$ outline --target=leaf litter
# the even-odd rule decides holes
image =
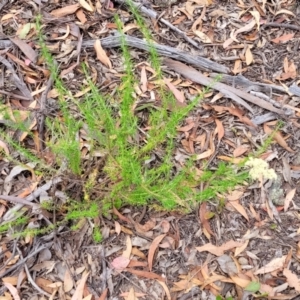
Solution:
[[[119,297],[126,299],[226,299],[253,299],[257,297],[269,299],[292,299],[300,295],[300,256],[299,179],[294,172],[300,171],[298,123],[299,113],[299,75],[297,71],[299,28],[295,25],[298,11],[296,1],[280,1],[275,5],[269,2],[191,1],[149,1],[141,1],[140,7],[154,13],[157,18],[154,23],[144,10],[157,44],[186,52],[186,61],[162,60],[167,72],[164,81],[180,106],[186,105],[196,91],[202,90],[218,67],[212,65],[194,73],[194,65],[188,59],[188,54],[205,58],[224,67],[222,80],[226,80],[226,70],[235,75],[234,80],[216,88],[220,93],[211,92],[205,95],[205,99],[178,130],[177,158],[190,154],[196,154],[195,167],[200,171],[207,158],[211,169],[216,169],[220,159],[238,164],[251,152],[256,152],[276,170],[278,182],[261,182],[243,186],[227,195],[200,204],[198,210],[186,215],[181,212],[161,213],[150,208],[143,211],[138,207],[114,209],[111,215],[82,223],[75,233],[65,225],[52,232],[33,237],[28,235],[17,240],[8,233],[0,233],[0,276],[3,283],[0,288],[1,299],[115,299]],[[78,69],[80,61],[85,61],[94,75],[102,78],[101,88],[110,95],[120,83],[122,59],[117,50],[104,43],[102,39],[113,35],[116,28],[114,13],[130,20],[123,32],[139,40],[139,27],[133,22],[123,1],[80,1],[46,3],[43,8],[43,25],[49,41],[48,45],[58,63],[61,76],[69,81],[69,91],[79,99],[90,90],[82,90],[80,83],[83,79]],[[46,89],[48,72],[41,61],[34,18],[42,2],[2,1],[0,15],[2,26],[0,34],[0,94],[14,124],[19,120],[28,122],[27,131],[11,126],[9,134],[50,163],[51,155],[38,147],[39,132],[36,126],[41,109],[40,95]],[[52,223],[56,218],[39,207],[43,200],[55,196],[63,205],[66,193],[78,183],[64,175],[56,178],[41,178],[35,171],[35,165],[26,166],[16,159],[12,163],[1,154],[1,168],[0,225],[9,224],[17,212],[25,215],[30,212],[30,219],[19,225],[23,228],[39,228],[41,220]],[[140,81],[137,93],[146,99],[160,83],[153,80],[156,74],[144,58],[147,52],[133,45],[130,51],[136,62],[135,71]],[[101,224],[103,242],[96,246],[91,239],[93,222]],[[2,138],[0,146],[7,155],[19,156]],[[260,145],[267,135],[274,135],[270,146],[262,151]],[[48,96],[56,101],[59,92],[52,89]],[[274,134],[274,127],[278,125],[278,118],[285,122]],[[1,125],[7,126],[7,118],[1,114]],[[93,50],[83,45],[92,39]],[[255,84],[244,84],[242,78],[246,78]],[[44,257],[42,244],[50,251]],[[257,92],[263,93],[268,97],[258,98]],[[262,121],[255,123],[258,115]],[[83,43],[78,39],[83,34]]]

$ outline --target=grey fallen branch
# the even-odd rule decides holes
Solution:
[[[159,55],[173,58],[174,59],[188,63],[204,70],[211,70],[227,74],[229,72],[229,68],[205,58],[196,55],[192,55],[186,52],[167,46],[156,44],[154,43],[150,45],[145,41],[141,39],[125,35],[124,37],[125,41],[128,46],[144,50],[149,52],[153,47]],[[120,34],[115,34],[117,35],[107,37],[100,40],[103,48],[111,48],[120,47],[122,44],[122,42]],[[95,40],[82,41],[82,48],[94,48]]]
[[[272,112],[274,112],[280,115],[285,116],[285,111],[276,108],[270,103],[262,99],[247,93],[247,92],[243,91],[216,81],[203,75],[203,74],[199,72],[195,69],[191,67],[189,67],[184,64],[171,59],[164,59],[163,62],[166,66],[178,73],[191,80],[194,82],[207,86],[213,89],[217,90],[229,98],[243,106],[253,113],[252,109],[244,100],[261,107]]]
[[[242,88],[257,87],[260,91],[268,93],[271,91],[287,92],[286,91],[283,87],[277,85],[255,82],[251,81],[239,73],[237,76],[233,76],[225,74],[213,73],[209,73],[210,77],[215,78],[220,76],[221,74],[220,82],[226,83],[231,85],[234,86],[241,86]]]
[[[189,43],[195,47],[199,49],[199,46],[197,42],[190,38],[181,30],[163,18],[160,18],[158,14],[153,10],[144,6],[140,3],[138,3],[131,1],[131,3],[135,8],[139,10],[146,15],[153,19],[158,19],[158,21],[162,23],[174,31],[183,38]],[[126,1],[124,0],[117,0],[115,1],[121,4],[126,4]]]

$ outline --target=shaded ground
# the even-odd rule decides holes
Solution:
[[[220,161],[238,160],[253,152],[261,150],[261,146],[281,120],[282,125],[260,157],[268,162],[280,178],[275,182],[244,184],[229,194],[200,205],[192,214],[156,212],[153,208],[128,207],[110,212],[107,216],[80,222],[77,232],[64,225],[53,232],[38,236],[14,238],[9,230],[1,235],[0,272],[3,284],[0,290],[3,299],[214,299],[218,295],[234,299],[254,299],[252,294],[271,299],[297,299],[300,292],[300,260],[299,173],[300,168],[299,145],[299,91],[297,87],[299,79],[299,22],[296,15],[297,7],[295,1],[282,1],[277,3],[239,2],[209,2],[195,1],[148,1],[143,5],[158,14],[157,20],[145,16],[157,44],[175,48],[193,56],[201,56],[227,67],[231,76],[240,74],[255,83],[271,85],[240,84],[238,77],[226,84],[252,95],[262,97],[275,108],[284,112],[280,115],[263,109],[261,105],[250,104],[252,111],[215,91],[207,93],[205,99],[178,130],[177,150],[174,156],[180,165],[186,155],[196,154],[195,167],[201,170],[205,160],[213,171]],[[113,1],[96,1],[94,10],[89,13],[90,4],[84,1],[75,9],[73,0],[62,3],[53,2],[41,5],[42,20],[48,43],[59,65],[63,80],[73,94],[80,92],[83,76],[75,62],[86,60],[97,72],[102,93],[112,93],[120,83],[119,73],[122,69],[122,58],[118,47],[103,47],[112,64],[111,70],[97,59],[93,40],[87,47],[89,40],[111,36],[116,28],[113,15],[118,14],[126,25],[125,34],[138,38],[142,36],[126,6]],[[39,50],[35,31],[26,31],[26,24],[33,22],[41,1],[17,1],[10,3],[2,0],[0,15],[2,21],[0,53],[11,65],[12,69],[1,60],[0,88],[4,104],[20,112],[24,120],[31,120],[33,134],[39,136],[43,132],[37,127],[42,114],[57,114],[56,97],[51,86],[47,106],[42,108],[42,93],[47,84],[47,71],[41,61],[33,62]],[[60,183],[45,185],[51,178],[36,179],[26,168],[17,168],[20,157],[3,140],[0,145],[4,152],[12,154],[16,161],[12,162],[2,157],[1,166],[2,197],[0,201],[0,212],[2,225],[18,201],[4,196],[16,196],[23,199],[44,188],[44,192],[33,196],[34,201],[55,195],[59,200],[67,194],[80,201],[82,194],[82,182],[63,173]],[[204,88],[196,79],[187,63],[186,68],[163,61],[163,67],[168,77],[173,79],[174,93],[180,92],[186,102]],[[50,153],[40,152],[36,140],[22,136],[22,132],[10,131],[10,135],[50,163],[54,163]],[[131,54],[136,64],[135,73],[141,78],[139,64],[147,66],[148,52],[131,46]],[[142,92],[143,81],[136,92],[142,98],[147,100],[156,83],[148,77],[146,90]],[[92,224],[101,224],[103,242],[99,245],[92,241]],[[185,33],[185,39],[162,22],[161,17]],[[24,82],[29,94],[12,79],[13,70]],[[33,214],[30,223],[24,226],[38,227],[42,221],[38,219],[39,214]],[[97,164],[98,158],[86,163],[87,175]],[[23,44],[12,43],[9,39],[19,35],[24,34]],[[209,76],[214,70],[200,68],[202,74]],[[38,102],[21,100],[32,96],[32,91]],[[83,40],[79,54],[75,51],[82,35]],[[55,222],[55,215],[43,212],[47,218]],[[5,117],[0,124],[6,129]],[[197,46],[190,44],[189,37]],[[24,41],[29,47],[24,50]]]

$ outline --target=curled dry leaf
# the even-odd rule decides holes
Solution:
[[[95,42],[94,47],[98,60],[100,61],[109,68],[112,69],[112,65],[111,62],[106,53],[103,49],[101,45],[101,43],[99,39],[98,38]]]
[[[166,235],[167,234],[164,234],[157,236],[153,241],[150,246],[148,254],[148,258],[149,270],[151,271],[152,269],[154,257],[156,251],[160,243]]]
[[[285,213],[287,211],[290,204],[296,192],[296,188],[295,188],[291,190],[287,193],[287,194],[285,198],[284,205],[284,209]]]
[[[28,58],[34,63],[36,62],[38,55],[26,42],[16,37],[10,39],[26,56]]]
[[[4,283],[5,287],[8,289],[13,297],[14,300],[21,300],[20,295],[19,297],[18,291],[12,284],[5,282]]]
[[[141,277],[144,277],[150,279],[156,279],[160,281],[163,281],[164,283],[165,279],[163,277],[152,272],[145,271],[141,270],[138,270],[127,268],[126,271]]]
[[[183,93],[178,90],[175,86],[175,85],[172,84],[169,79],[164,78],[164,81],[165,83],[173,94],[178,102],[182,104],[185,102],[185,98]]]
[[[87,1],[83,0],[79,0],[79,4],[86,10],[90,12],[93,12],[94,11],[94,7],[93,7],[91,2],[89,0],[89,4]]]
[[[292,34],[286,34],[279,37],[275,38],[271,40],[272,42],[277,44],[284,43],[289,41],[294,37],[295,33],[290,33]]]
[[[288,145],[280,132],[276,132],[275,135],[274,132],[268,125],[264,124],[264,129],[265,133],[269,134],[274,134],[274,137],[274,138],[279,145],[288,151],[292,153],[295,153],[295,151],[291,149]]]
[[[300,293],[300,278],[298,278],[298,276],[290,271],[290,270],[286,268],[283,270],[283,274],[287,279],[288,285],[293,288],[299,293]]]
[[[199,252],[207,251],[217,256],[219,256],[223,255],[225,251],[231,250],[232,248],[239,247],[243,245],[243,243],[237,242],[232,240],[230,241],[229,241],[220,246],[216,246],[210,243],[204,245],[196,248]]]
[[[246,146],[239,146],[233,151],[233,155],[234,157],[238,157],[240,156],[246,152],[248,151],[248,147]]]
[[[225,132],[224,127],[221,121],[217,119],[215,119],[215,121],[217,128],[216,126],[216,131],[218,135],[218,141],[220,142],[221,140],[224,136]]]
[[[236,201],[230,201],[229,204],[233,206],[249,223],[249,218],[244,207],[239,203],[239,200],[234,200]]]
[[[256,275],[260,274],[264,274],[272,272],[283,267],[284,264],[287,256],[285,254],[284,256],[277,258],[276,258],[271,261],[266,265],[257,270],[254,274]]]
[[[51,11],[51,13],[50,14],[58,18],[66,16],[72,14],[77,11],[78,7],[79,9],[79,4],[73,4],[75,5],[70,5],[62,7],[62,8]]]

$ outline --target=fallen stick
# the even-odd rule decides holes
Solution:
[[[200,49],[199,44],[195,41],[187,36],[185,33],[175,26],[166,20],[162,18],[159,18],[159,15],[153,10],[144,6],[140,3],[138,3],[131,1],[131,3],[135,8],[139,10],[143,13],[151,18],[155,19],[159,19],[157,20],[162,23],[174,31],[178,34],[189,43],[195,47],[199,49]],[[115,1],[121,4],[126,4],[126,1],[124,0],[117,0]]]
[[[247,93],[243,91],[227,85],[216,81],[205,76],[201,73],[197,71],[197,70],[182,63],[171,59],[164,59],[163,62],[166,66],[178,73],[191,80],[194,82],[207,86],[211,87],[213,89],[217,90],[226,96],[230,98],[240,104],[242,102],[237,102],[243,99],[247,101],[263,108],[270,111],[284,116],[285,112],[282,110],[276,108],[268,102],[262,99]],[[249,108],[243,104],[242,105],[247,108],[253,113],[252,107]]]
[[[218,63],[212,61],[208,59],[196,55],[192,55],[186,52],[179,50],[175,48],[154,43],[150,45],[145,41],[141,39],[125,35],[124,34],[125,43],[129,46],[148,51],[153,47],[157,52],[160,55],[173,58],[177,60],[185,62],[205,70],[211,70],[227,74],[229,72],[229,68]],[[113,48],[121,46],[122,42],[120,34],[115,34],[117,35],[107,37],[100,40],[103,48]],[[82,41],[82,48],[94,48],[95,40]],[[74,42],[75,44],[78,42]]]

